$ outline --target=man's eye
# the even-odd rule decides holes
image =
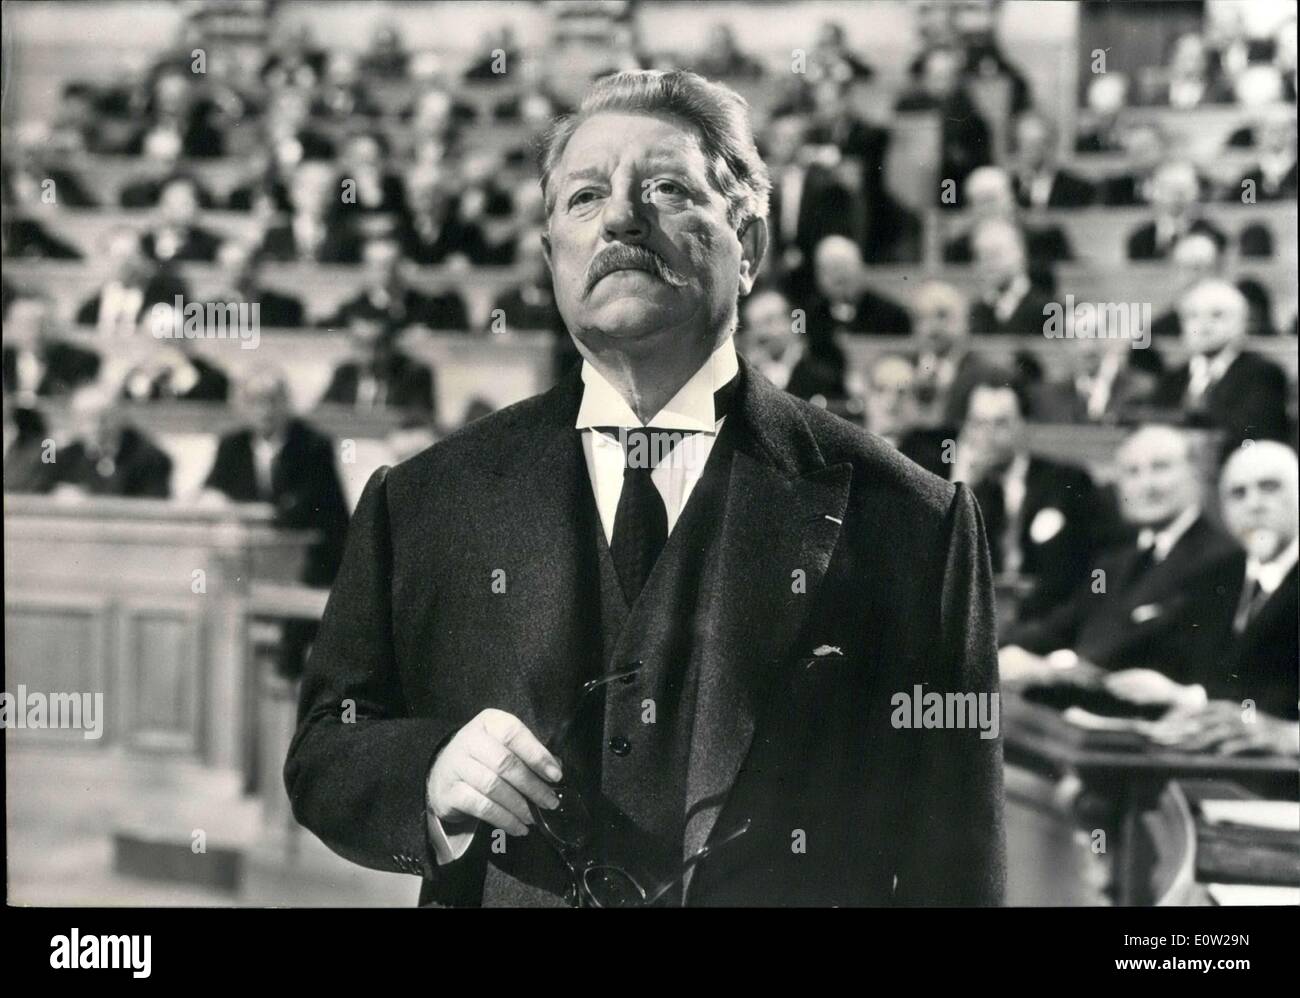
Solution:
[[[574,207],[589,203],[597,197],[596,191],[590,190],[582,190],[573,195],[570,199],[569,203],[569,207]]]

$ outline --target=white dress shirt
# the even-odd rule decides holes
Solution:
[[[584,388],[575,427],[581,432],[585,460],[606,541],[612,542],[614,521],[622,489],[626,460],[621,439],[598,431],[595,427],[650,428],[690,431],[651,472],[651,479],[664,502],[670,535],[680,517],[688,498],[701,478],[709,456],[725,419],[714,412],[714,393],[736,377],[739,365],[733,340],[729,337],[649,422],[643,425],[624,398],[594,367],[584,360],[581,372]],[[430,814],[429,835],[438,866],[459,859],[470,846],[478,823],[461,832],[448,834],[437,817]]]
[[[1156,530],[1149,527],[1140,529],[1137,542],[1140,551],[1151,549],[1154,563],[1159,563],[1164,561],[1174,547],[1190,527],[1194,524],[1201,514],[1198,506],[1192,506],[1176,516],[1173,520],[1160,530]]]
[[[1292,569],[1296,566],[1300,551],[1300,538],[1296,538],[1278,555],[1268,562],[1262,562],[1252,558],[1247,560],[1246,571],[1246,579],[1256,581],[1265,595],[1271,596],[1280,586]]]

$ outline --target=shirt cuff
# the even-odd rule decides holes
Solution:
[[[448,833],[437,816],[431,811],[427,813],[429,838],[437,864],[441,866],[447,865],[461,858],[469,848],[476,832],[477,823],[472,823],[463,831]]]

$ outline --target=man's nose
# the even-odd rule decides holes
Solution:
[[[641,189],[630,185],[621,185],[609,194],[602,216],[602,224],[606,237],[613,241],[640,242],[649,235],[650,227],[648,215],[650,205],[641,198]]]

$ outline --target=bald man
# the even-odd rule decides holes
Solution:
[[[1202,514],[1196,458],[1185,432],[1166,426],[1148,426],[1133,432],[1120,447],[1116,461],[1122,514],[1136,535],[1134,541],[1098,557],[1095,570],[1066,603],[1044,617],[1010,629],[998,658],[1003,682],[1048,686],[1078,675],[1077,669],[1095,667],[1113,673],[1107,680],[1116,695],[1142,704],[1178,696],[1190,702],[1197,694],[1190,687],[1208,673],[1231,618],[1225,595],[1242,573],[1244,558],[1235,542]]]
[[[1190,357],[1187,362],[1168,372],[1158,386],[1153,401],[1155,406],[1183,413],[1191,421],[1224,431],[1224,447],[1230,449],[1246,439],[1286,440],[1290,432],[1286,406],[1287,378],[1280,367],[1246,349],[1249,305],[1239,289],[1227,281],[1212,278],[1193,286],[1179,304],[1182,343]]]

